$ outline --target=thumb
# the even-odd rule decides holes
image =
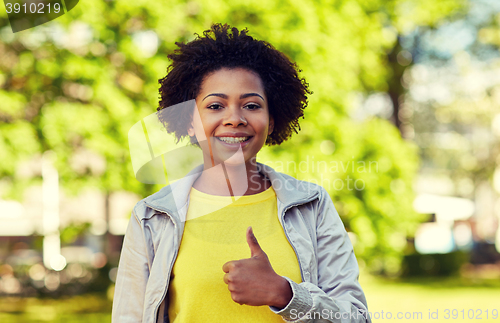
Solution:
[[[262,255],[263,253],[265,255],[264,251],[261,248],[253,232],[252,227],[248,227],[246,234],[247,242],[250,248],[251,253],[251,257],[258,256]]]

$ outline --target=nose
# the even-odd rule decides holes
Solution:
[[[223,125],[237,127],[241,125],[246,127],[247,123],[247,122],[243,114],[243,111],[238,107],[231,107],[227,109],[226,110],[224,115],[223,124]]]

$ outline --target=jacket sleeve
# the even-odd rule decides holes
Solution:
[[[298,284],[285,277],[289,282],[293,293],[293,297],[287,306],[281,310],[271,307],[274,312],[280,315],[286,322],[333,322],[352,323],[371,322],[367,309],[367,303],[363,292],[358,282],[359,270],[356,258],[349,237],[328,193],[322,187],[317,212],[316,232],[317,236],[318,285],[307,282]]]
[[[143,231],[139,220],[136,215],[134,210],[128,225],[124,240],[119,262],[113,302],[112,315],[112,323],[142,322],[145,292],[149,274],[149,267],[146,246]]]

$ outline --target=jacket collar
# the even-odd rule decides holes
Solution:
[[[276,193],[278,200],[286,207],[293,204],[301,204],[313,200],[319,193],[317,185],[309,182],[298,180],[291,176],[277,172],[269,166],[259,163],[257,163],[259,171],[269,178]]]
[[[145,204],[149,207],[157,210],[162,211],[174,216],[178,219],[182,219],[186,215],[189,199],[189,194],[192,187],[197,178],[202,174],[203,169],[203,165],[199,165],[188,173],[186,176],[163,188],[158,192],[144,199]],[[275,191],[279,202],[281,202],[282,210],[292,205],[296,205],[305,203],[315,199],[319,192],[318,186],[312,183],[298,180],[288,175],[277,172],[269,166],[257,162],[258,170],[270,180]]]

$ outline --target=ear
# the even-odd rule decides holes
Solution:
[[[269,117],[269,122],[268,135],[272,134],[272,133],[274,129],[274,120],[272,116]]]

